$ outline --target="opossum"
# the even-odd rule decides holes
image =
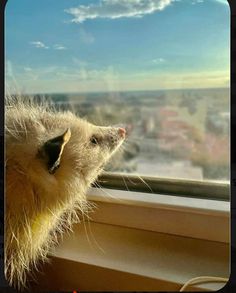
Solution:
[[[124,141],[126,134],[125,128],[107,127],[102,127],[94,125],[68,111],[64,112],[57,111],[45,102],[39,103],[35,102],[31,99],[17,98],[9,98],[6,100],[5,115],[5,166],[6,170],[5,241],[5,276],[10,285],[18,289],[24,288],[30,271],[36,266],[39,260],[46,260],[49,249],[57,242],[57,236],[79,219],[78,210],[81,215],[86,214],[90,207],[86,199],[86,192],[88,188],[102,171],[104,166],[112,155]]]

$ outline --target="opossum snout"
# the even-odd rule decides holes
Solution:
[[[126,132],[127,131],[123,128],[119,128],[118,131],[119,135],[123,138],[125,138]]]
[[[113,148],[117,146],[125,139],[126,131],[124,128],[113,128],[111,132],[109,132],[108,139],[109,144],[111,148]]]

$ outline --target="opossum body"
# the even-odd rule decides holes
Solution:
[[[45,260],[48,252],[56,241],[56,235],[71,227],[72,223],[79,220],[78,211],[82,214],[86,214],[89,208],[85,195],[88,188],[94,181],[102,170],[103,166],[122,143],[125,137],[125,130],[121,128],[95,126],[77,117],[72,112],[58,112],[52,109],[45,104],[40,105],[31,101],[25,101],[18,99],[7,99],[5,115],[6,127],[5,135],[6,143],[6,187],[5,240],[5,274],[9,284],[19,289],[25,286],[27,274],[31,269],[41,259]]]

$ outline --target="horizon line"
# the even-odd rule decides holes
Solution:
[[[21,95],[45,95],[68,94],[89,94],[102,93],[116,93],[135,92],[146,92],[165,91],[172,91],[191,90],[210,90],[225,89],[229,89],[230,91],[231,86],[227,86],[223,87],[214,87],[194,88],[177,88],[153,89],[133,90],[119,90],[111,91],[107,90],[101,91],[83,91],[61,92],[43,92],[21,93]],[[10,95],[19,95],[19,93],[13,93]]]

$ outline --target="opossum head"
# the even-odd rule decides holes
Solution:
[[[112,155],[119,147],[125,139],[125,129],[113,127],[104,127],[96,126],[80,118],[69,112],[64,112],[48,111],[36,107],[30,108],[22,106],[17,108],[9,108],[7,111],[6,121],[7,131],[7,158],[9,167],[8,174],[13,173],[7,177],[12,178],[15,183],[15,171],[12,171],[12,166],[17,164],[18,171],[16,176],[21,176],[20,172],[25,174],[25,179],[19,179],[18,181],[25,182],[28,180],[37,192],[40,199],[46,203],[55,199],[63,200],[64,196],[81,191],[83,194],[89,186],[96,178],[102,170],[104,166]]]
[[[96,126],[84,120],[75,117],[75,120],[70,123],[65,123],[64,129],[60,128],[62,133],[45,141],[40,149],[39,154],[43,154],[44,161],[49,174],[57,176],[61,173],[65,176],[71,176],[73,172],[77,174],[87,183],[91,183],[102,170],[104,166],[112,155],[120,146],[124,142],[126,132],[124,128],[106,127]]]

